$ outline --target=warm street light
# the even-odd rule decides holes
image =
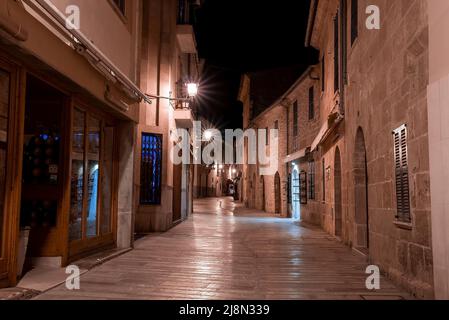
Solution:
[[[187,88],[188,96],[191,97],[195,97],[198,93],[198,84],[196,83],[189,83],[187,84]]]
[[[213,136],[213,132],[210,130],[206,130],[204,133],[204,137],[206,141],[210,141],[211,140]]]

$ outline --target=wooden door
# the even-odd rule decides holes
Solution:
[[[174,165],[173,170],[173,222],[177,222],[181,220],[182,218],[181,198],[182,188],[182,165]]]

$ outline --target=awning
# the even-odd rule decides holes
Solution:
[[[317,136],[314,140],[311,146],[311,151],[315,151],[320,144],[326,140],[326,139],[332,131],[336,128],[339,123],[338,119],[341,119],[340,113],[336,112],[329,115],[328,120],[324,123],[319,132]]]
[[[323,138],[326,134],[328,130],[329,126],[327,120],[323,125],[319,132],[319,133],[315,139],[314,140],[311,146],[311,150],[316,150],[316,148],[320,145]]]
[[[310,146],[299,151],[287,156],[284,160],[284,163],[288,163],[290,162],[299,160],[305,157],[310,151]]]

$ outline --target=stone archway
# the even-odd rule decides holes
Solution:
[[[275,175],[274,180],[274,185],[275,203],[275,214],[281,214],[281,181],[280,176],[278,171]]]
[[[334,172],[334,202],[335,224],[335,236],[342,237],[343,231],[342,203],[342,176],[341,155],[338,146],[335,153]]]
[[[366,147],[364,135],[362,128],[358,128],[355,141],[355,151],[353,159],[354,192],[355,210],[355,247],[363,251],[369,249],[369,227],[368,204],[368,177],[367,162]]]

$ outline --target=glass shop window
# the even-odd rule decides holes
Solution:
[[[110,233],[112,220],[113,165],[114,147],[114,128],[106,126],[102,120],[79,109],[74,110],[72,137],[72,165],[71,188],[71,205],[69,227],[69,236],[71,241],[93,238]]]

